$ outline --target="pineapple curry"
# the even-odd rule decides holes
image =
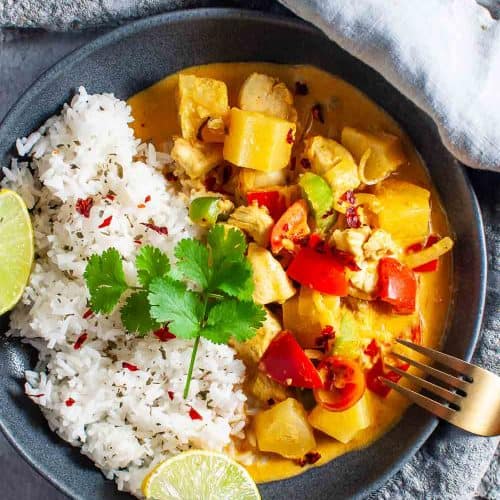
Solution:
[[[410,369],[390,355],[394,350],[405,351],[396,341],[399,337],[432,347],[438,346],[446,324],[451,292],[451,241],[447,219],[424,165],[410,140],[393,119],[358,90],[342,80],[314,67],[253,63],[226,63],[187,68],[130,98],[136,137],[152,143],[172,159],[164,175],[186,196],[191,220],[204,230],[218,223],[241,230],[249,242],[247,258],[253,269],[254,301],[266,307],[267,319],[255,337],[244,343],[232,343],[246,367],[247,423],[245,440],[235,441],[232,454],[247,467],[257,481],[275,480],[297,474],[313,464],[319,465],[349,451],[366,446],[388,431],[401,417],[408,403],[382,382],[381,376],[397,382],[402,377],[392,368]]]

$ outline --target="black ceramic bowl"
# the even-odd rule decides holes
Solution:
[[[445,149],[431,120],[374,71],[346,53],[317,30],[297,20],[252,12],[226,9],[186,11],[144,19],[119,28],[71,54],[43,75],[16,104],[0,127],[0,164],[5,165],[17,137],[26,135],[59,110],[78,86],[84,85],[89,92],[114,92],[119,98],[126,98],[171,73],[191,65],[221,61],[263,61],[312,64],[340,76],[360,89],[392,115],[408,133],[427,164],[445,206],[456,237],[454,252],[454,311],[450,318],[445,346],[446,352],[469,360],[476,341],[482,316],[486,278],[485,244],[481,217],[475,197],[462,168]],[[69,446],[52,433],[39,410],[23,395],[23,371],[35,364],[35,353],[15,339],[10,340],[0,339],[0,426],[8,438],[33,467],[70,497],[86,499],[107,499],[128,497],[117,492],[114,483],[107,481],[77,449]],[[263,484],[260,488],[264,498],[317,499],[363,497],[380,485],[407,461],[425,441],[437,425],[437,420],[418,408],[412,406],[397,426],[370,447],[346,455],[328,464],[287,480]],[[8,318],[0,319],[0,332],[6,330]]]

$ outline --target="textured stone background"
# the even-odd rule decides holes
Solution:
[[[61,33],[48,33],[38,29],[20,30],[2,29],[0,33],[0,120],[23,91],[46,69],[63,55],[98,35],[101,31],[93,31]],[[498,349],[500,330],[499,308],[500,300],[500,174],[468,171],[480,200],[487,231],[489,250],[489,285],[488,310],[483,327],[483,336],[486,340],[476,355],[476,361],[499,369]],[[57,500],[65,498],[26,465],[0,434],[0,476],[2,483],[0,490],[0,498],[8,500]],[[446,425],[441,425],[420,454],[417,463],[422,465],[436,457],[444,457],[449,453],[461,452],[458,461],[467,464],[468,455],[473,456],[475,451],[483,445],[485,440],[478,438],[474,440],[474,446],[469,446],[464,434]],[[500,498],[499,483],[498,454],[476,494],[476,498],[496,500]],[[384,491],[384,496],[376,494],[371,498],[400,498],[403,476],[397,475]],[[403,491],[417,494],[407,498],[424,498],[422,492],[431,489],[433,484],[412,484],[407,473]],[[52,12],[54,20],[65,14],[65,19],[76,20],[70,10],[72,2],[61,1],[56,3],[59,8]],[[6,11],[21,4],[28,5],[30,1],[0,0],[0,26],[4,23]],[[117,2],[110,0],[88,0],[89,4],[99,3],[106,6],[109,18],[113,19]],[[145,1],[138,1],[134,3],[136,10],[135,15],[142,15]],[[446,476],[446,470],[433,470],[433,478]],[[271,1],[254,1],[254,5],[261,7],[271,5]],[[474,492],[465,490],[459,498],[471,498]],[[235,1],[219,2],[223,5],[234,5],[241,2]],[[159,4],[173,6],[175,1],[168,1]],[[454,442],[454,449],[445,445]],[[437,498],[430,493],[425,498]],[[478,466],[474,463],[470,463],[471,469]],[[458,496],[446,496],[449,500]],[[281,8],[274,6],[274,10]]]

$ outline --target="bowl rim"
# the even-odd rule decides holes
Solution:
[[[56,78],[69,65],[74,65],[94,52],[122,39],[139,33],[148,28],[171,24],[176,22],[202,18],[214,20],[222,20],[241,19],[288,27],[308,31],[316,36],[321,35],[331,43],[337,43],[330,39],[320,30],[302,19],[281,14],[240,8],[222,7],[203,7],[166,12],[130,21],[118,26],[73,50],[59,59],[39,76],[26,89],[10,108],[0,123],[0,139],[4,129],[10,127],[22,112],[33,95],[37,95],[45,85]],[[487,251],[483,220],[477,197],[466,173],[466,168],[456,160],[457,174],[461,175],[470,198],[470,204],[478,234],[477,247],[479,259],[479,277],[480,283],[474,305],[477,312],[471,332],[470,340],[464,354],[463,360],[470,361],[478,341],[483,318],[487,287]],[[375,479],[359,489],[356,498],[362,498],[379,488],[393,477],[415,454],[423,445],[437,427],[440,420],[429,414],[428,420],[418,439],[401,454],[394,463]],[[0,430],[16,451],[38,474],[70,498],[76,498],[73,491],[68,488],[65,483],[44,469],[42,464],[37,464],[27,451],[18,444],[14,435],[5,426],[2,418],[0,418]],[[281,480],[275,480],[263,484],[277,483]],[[449,312],[453,313],[453,303]],[[322,467],[328,466],[329,462]]]

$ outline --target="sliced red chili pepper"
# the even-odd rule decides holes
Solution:
[[[68,398],[65,402],[65,404],[67,407],[71,407],[75,402],[75,401],[72,397]]]
[[[346,278],[344,266],[331,254],[325,253],[321,253],[311,248],[303,247],[298,251],[287,270],[288,276],[302,285],[309,287],[322,293],[341,296],[346,296],[348,291],[348,282]]]
[[[122,362],[122,368],[126,369],[133,372],[138,371],[139,369],[136,365],[126,362]]]
[[[430,235],[427,240],[425,244],[420,243],[416,243],[406,248],[406,253],[414,253],[422,250],[431,246],[439,240],[439,236],[435,235]],[[413,269],[414,272],[435,272],[438,268],[438,259],[435,259]]]
[[[170,400],[173,400],[174,398],[174,392],[169,390],[168,392],[167,390],[167,393],[169,397]]]
[[[87,339],[88,338],[88,334],[85,332],[78,337],[78,338],[72,347],[76,350],[80,349],[83,344]]]
[[[93,316],[93,311],[91,309],[87,309],[83,315],[83,319],[88,319]]]
[[[271,217],[272,217],[276,222],[287,209],[287,201],[285,196],[278,191],[253,191],[247,193],[247,204],[251,205],[255,202],[260,207],[266,207],[268,210]]]
[[[189,413],[190,418],[193,420],[203,420],[203,418],[201,414],[198,411],[191,407]]]
[[[355,205],[356,202],[354,193],[352,190],[348,190],[341,196],[340,200],[348,203],[352,205]]]
[[[165,342],[172,339],[177,338],[174,334],[169,331],[168,327],[165,326],[153,332],[153,335],[157,337],[161,342]]]
[[[282,331],[273,339],[264,353],[259,363],[259,367],[262,371],[266,372],[269,377],[278,382],[287,386],[309,388],[322,387],[322,382],[317,371],[311,361],[306,355],[291,332],[287,331]]]
[[[283,241],[286,239],[293,243],[297,243],[306,237],[311,232],[307,223],[308,211],[306,200],[298,200],[291,205],[281,216],[274,226],[271,232],[271,249],[273,253],[278,253],[284,248]]]
[[[90,211],[94,203],[92,197],[87,197],[89,198],[83,199],[79,198],[76,203],[75,208],[75,209],[78,213],[88,219],[90,215]]]
[[[346,225],[350,228],[359,228],[361,225],[361,221],[358,214],[358,207],[354,206],[349,206],[346,211]]]
[[[110,217],[105,218],[102,223],[97,227],[99,228],[103,228],[108,227],[111,223],[113,216],[108,216]]]
[[[158,233],[158,234],[167,235],[168,235],[168,228],[164,226],[158,226],[152,223],[141,223],[141,225],[142,225]]]
[[[318,367],[318,371],[323,382],[323,388],[314,389],[314,395],[317,401],[321,406],[330,411],[343,411],[354,405],[363,396],[366,386],[365,377],[362,368],[356,361],[340,356],[330,356],[322,360]]]
[[[415,311],[417,284],[415,275],[411,269],[392,258],[382,258],[379,263],[378,269],[379,279],[379,296],[381,300],[392,305],[394,312],[401,314],[410,314]]]

